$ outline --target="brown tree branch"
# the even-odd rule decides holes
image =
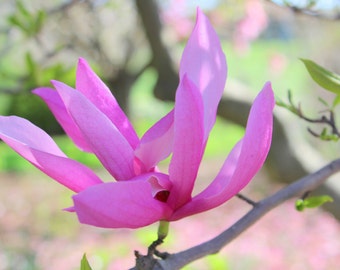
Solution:
[[[306,176],[291,184],[272,195],[256,203],[252,209],[229,228],[214,238],[197,246],[191,248],[168,256],[163,260],[156,260],[155,266],[151,269],[173,270],[178,269],[196,260],[211,254],[214,254],[218,252],[225,246],[242,233],[272,209],[291,198],[301,196],[307,192],[313,190],[326,181],[328,177],[340,171],[340,159],[338,159],[333,161],[316,172]],[[134,269],[142,269],[144,268],[136,267]]]
[[[315,9],[315,4],[312,3],[308,4],[308,3],[303,7],[302,5],[301,7],[296,5],[292,3],[288,3],[288,2],[280,4],[276,3],[271,0],[267,0],[267,2],[269,2],[273,4],[281,7],[290,9],[290,10],[296,14],[299,14],[308,16],[315,17],[326,20],[340,20],[340,13],[338,9],[340,7],[336,4],[334,4],[334,6],[333,11],[329,11],[329,12],[318,9]],[[312,2],[314,1],[309,1]]]
[[[150,46],[150,50],[152,51],[152,58],[151,65],[154,67],[158,74],[157,82],[154,88],[154,93],[156,97],[162,100],[174,100],[175,95],[175,91],[177,87],[178,83],[178,75],[176,71],[173,66],[173,62],[171,58],[168,50],[161,38],[162,24],[159,16],[159,12],[157,4],[155,0],[135,0],[135,5],[143,25],[146,38]]]

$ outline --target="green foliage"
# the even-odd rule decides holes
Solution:
[[[334,108],[338,105],[340,104],[340,95],[337,95],[334,99],[333,101],[332,108]]]
[[[294,57],[299,55],[301,50],[301,45],[298,41],[284,42],[276,40],[259,40],[253,43],[252,43],[249,51],[241,57],[235,48],[231,43],[223,43],[223,50],[228,53],[227,58],[228,66],[233,67],[228,70],[228,78],[226,87],[227,93],[235,91],[230,84],[230,80],[242,82],[242,84],[248,86],[255,96],[262,87],[264,82],[271,78],[276,94],[281,93],[286,91],[288,81],[290,86],[294,85],[294,88],[299,89],[301,94],[307,93],[305,85],[306,87],[307,80],[303,75],[304,71],[297,61],[291,61],[288,57]],[[271,64],[276,55],[282,56],[284,63],[281,71],[275,71]]]
[[[32,37],[39,33],[43,26],[45,22],[46,17],[46,13],[42,10],[40,10],[35,13],[34,14],[29,11],[24,4],[23,1],[16,1],[16,13],[13,14],[8,17],[8,21],[11,26],[17,27],[28,37]]]
[[[327,128],[323,128],[321,132],[318,137],[322,140],[327,141],[332,141],[337,142],[339,140],[339,136],[336,134],[334,134],[330,133],[330,132]]]
[[[4,113],[5,114],[17,115],[26,118],[40,127],[50,134],[59,134],[64,132],[57,123],[50,111],[41,99],[31,93],[31,90],[40,86],[49,86],[51,79],[59,80],[71,85],[74,83],[74,76],[75,72],[74,68],[68,68],[64,65],[60,63],[45,67],[35,61],[31,53],[27,52],[25,56],[25,76],[7,75],[17,81],[13,91],[15,94],[10,96],[7,109]]]
[[[340,75],[339,75],[328,70],[324,68],[312,61],[307,59],[301,59],[301,60],[305,65],[310,75],[315,82],[325,89],[334,93],[338,95],[340,94]]]
[[[308,128],[308,130],[313,136],[318,138],[324,141],[333,141],[337,142],[340,138],[339,132],[335,122],[334,112],[334,108],[340,103],[340,99],[338,95],[333,101],[332,105],[329,105],[327,101],[319,97],[318,99],[327,109],[323,112],[328,112],[329,116],[324,115],[319,118],[315,118],[315,119],[307,117],[302,111],[300,105],[297,106],[293,103],[291,91],[288,91],[288,103],[283,101],[276,97],[276,105],[284,108],[288,110],[294,114],[308,122],[316,124],[322,124],[328,126],[322,129],[321,133],[315,133],[312,129]]]
[[[34,60],[32,54],[28,51],[25,56],[26,68],[26,74],[23,80],[24,83],[23,88],[26,89],[31,90],[36,87],[41,86],[45,86],[50,85],[50,79],[63,81],[64,83],[72,85],[74,81],[75,68],[68,68],[64,65],[60,63],[57,63],[53,65],[46,67]]]
[[[228,259],[219,254],[215,254],[215,255],[208,256],[207,259],[209,267],[210,270],[218,270],[222,269],[226,270],[230,269],[230,265],[229,264]]]
[[[84,254],[81,261],[81,265],[80,270],[92,270],[91,266],[90,266],[86,257],[86,254]]]
[[[306,208],[316,208],[328,202],[333,202],[333,198],[327,195],[324,195],[320,196],[314,196],[303,199],[299,199],[295,202],[295,206],[298,211],[302,211]]]
[[[293,114],[298,115],[299,115],[299,109],[294,105],[292,97],[292,94],[290,90],[288,90],[288,103],[284,102],[283,100],[278,97],[275,97],[276,103],[276,105],[284,108],[292,112]]]

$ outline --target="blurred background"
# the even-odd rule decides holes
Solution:
[[[70,142],[43,102],[30,91],[38,86],[50,86],[50,79],[60,80],[74,87],[76,65],[79,57],[84,57],[109,87],[129,116],[140,135],[171,108],[178,81],[177,70],[182,51],[194,25],[197,4],[204,10],[220,37],[228,63],[228,77],[225,92],[218,111],[219,117],[210,137],[201,170],[196,192],[205,187],[215,176],[231,148],[242,137],[251,102],[267,80],[271,81],[277,99],[287,100],[287,91],[291,89],[295,103],[301,103],[304,112],[311,117],[317,117],[327,109],[318,96],[331,103],[334,96],[320,88],[312,81],[299,58],[310,59],[340,75],[340,1],[288,1],[234,0],[192,1],[186,0],[126,0],[85,0],[9,1],[3,0],[0,4],[0,115],[18,115],[28,119],[52,135],[63,151],[69,156],[91,167],[108,182],[112,180],[102,169],[95,157],[80,151]],[[76,216],[61,210],[72,205],[72,193],[55,183],[1,143],[0,148],[0,270],[15,269],[31,270],[50,269],[78,269],[82,255],[86,252],[93,269],[126,269],[134,264],[133,250],[146,252],[146,248],[156,237],[156,225],[138,230],[105,230],[78,224]],[[338,177],[334,177],[333,181],[321,188],[318,193],[334,195],[335,203],[327,205],[325,209],[314,209],[299,213],[294,208],[294,201],[290,201],[275,209],[218,254],[202,259],[185,269],[336,269],[340,262],[340,191]],[[275,110],[275,129],[272,149],[265,167],[242,193],[258,200],[273,193],[277,189],[320,167],[339,156],[339,143],[322,141],[310,135],[306,129],[309,125],[278,106]],[[170,228],[170,234],[162,248],[168,252],[176,252],[208,240],[232,224],[250,208],[245,203],[235,198],[219,208],[173,223]],[[323,128],[313,127],[317,132]]]

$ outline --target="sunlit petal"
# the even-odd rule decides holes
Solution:
[[[250,112],[245,134],[243,138],[233,149],[223,165],[221,170],[213,182],[203,191],[192,199],[193,200],[177,211],[172,217],[173,221],[184,216],[190,215],[211,209],[220,205],[232,197],[248,184],[262,166],[269,151],[272,135],[272,127],[273,119],[272,112],[274,105],[274,98],[270,83],[267,83],[259,94],[255,100]]]
[[[191,199],[191,194],[198,170],[199,165],[202,158],[204,142],[203,141],[204,132],[203,113],[203,106],[202,97],[196,86],[185,76],[184,76],[177,90],[174,113],[174,140],[173,155],[169,167],[169,171],[170,179],[173,183],[173,188],[169,198],[169,203],[172,207],[176,208],[182,205]]]
[[[203,98],[204,106],[205,140],[207,140],[209,133],[215,122],[217,106],[223,93],[226,81],[227,71],[226,59],[221,47],[219,39],[208,19],[198,7],[197,14],[197,18],[195,27],[184,50],[180,65],[180,79],[186,74],[194,83],[198,87],[202,94]]]
[[[14,116],[4,117],[6,116],[0,116],[0,138],[22,156],[43,172],[63,185],[76,192],[86,189],[88,187],[102,182],[89,168],[75,161],[68,158],[59,148],[48,134],[25,119]]]
[[[93,71],[88,64],[84,59],[80,58],[78,64],[77,72],[76,77],[76,89],[83,93],[99,110],[107,116],[118,129],[130,144],[134,150],[139,143],[139,139],[129,120],[119,105],[109,89],[102,81]]]
[[[41,97],[45,102],[55,117],[66,133],[80,149],[89,152],[93,151],[89,145],[88,145],[85,139],[74,121],[67,111],[63,102],[59,95],[55,90],[51,88],[42,87],[34,90],[33,89],[33,93]]]
[[[134,168],[133,164],[134,156],[133,150],[125,138],[111,121],[88,100],[84,95],[68,86],[59,82],[54,81],[53,84],[61,97],[69,113],[72,117],[90,147],[107,170],[118,180],[125,180],[134,177]]]

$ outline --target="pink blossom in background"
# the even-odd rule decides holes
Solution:
[[[268,19],[262,3],[260,0],[246,0],[246,14],[244,18],[237,24],[235,31],[234,38],[234,42],[236,47],[239,51],[243,51],[247,49],[249,45],[249,43],[256,39],[266,28],[268,24]]]
[[[186,1],[184,0],[172,0],[174,1],[169,1],[168,6],[161,10],[161,17],[164,23],[170,26],[173,30],[178,40],[182,40],[188,37],[192,29],[193,25],[192,21],[188,18],[188,15],[186,11]]]
[[[286,70],[288,65],[288,61],[287,57],[284,54],[276,52],[272,54],[269,59],[269,64],[268,62],[270,72],[274,75],[278,75],[285,71]]]
[[[95,226],[109,228],[136,228],[145,226],[160,220],[172,221],[217,207],[238,193],[253,177],[262,166],[268,153],[272,135],[272,112],[274,104],[273,94],[270,83],[266,83],[262,90],[256,98],[250,112],[244,137],[234,147],[216,177],[207,188],[192,198],[192,192],[199,167],[210,132],[216,119],[216,111],[224,89],[227,70],[226,61],[217,36],[210,23],[203,13],[198,8],[196,25],[184,50],[180,65],[180,82],[176,92],[174,109],[156,123],[139,139],[130,122],[107,87],[92,70],[84,59],[79,59],[75,89],[57,81],[51,81],[55,89],[43,87],[33,91],[45,101],[67,134],[80,149],[95,154],[106,169],[116,181],[104,183],[91,169],[67,157],[59,148],[48,134],[25,119],[14,116],[0,116],[0,138],[6,143],[40,170],[76,193],[73,197],[74,205],[66,210],[76,213],[80,222]],[[163,174],[157,168],[157,163],[172,154],[168,172]]]

